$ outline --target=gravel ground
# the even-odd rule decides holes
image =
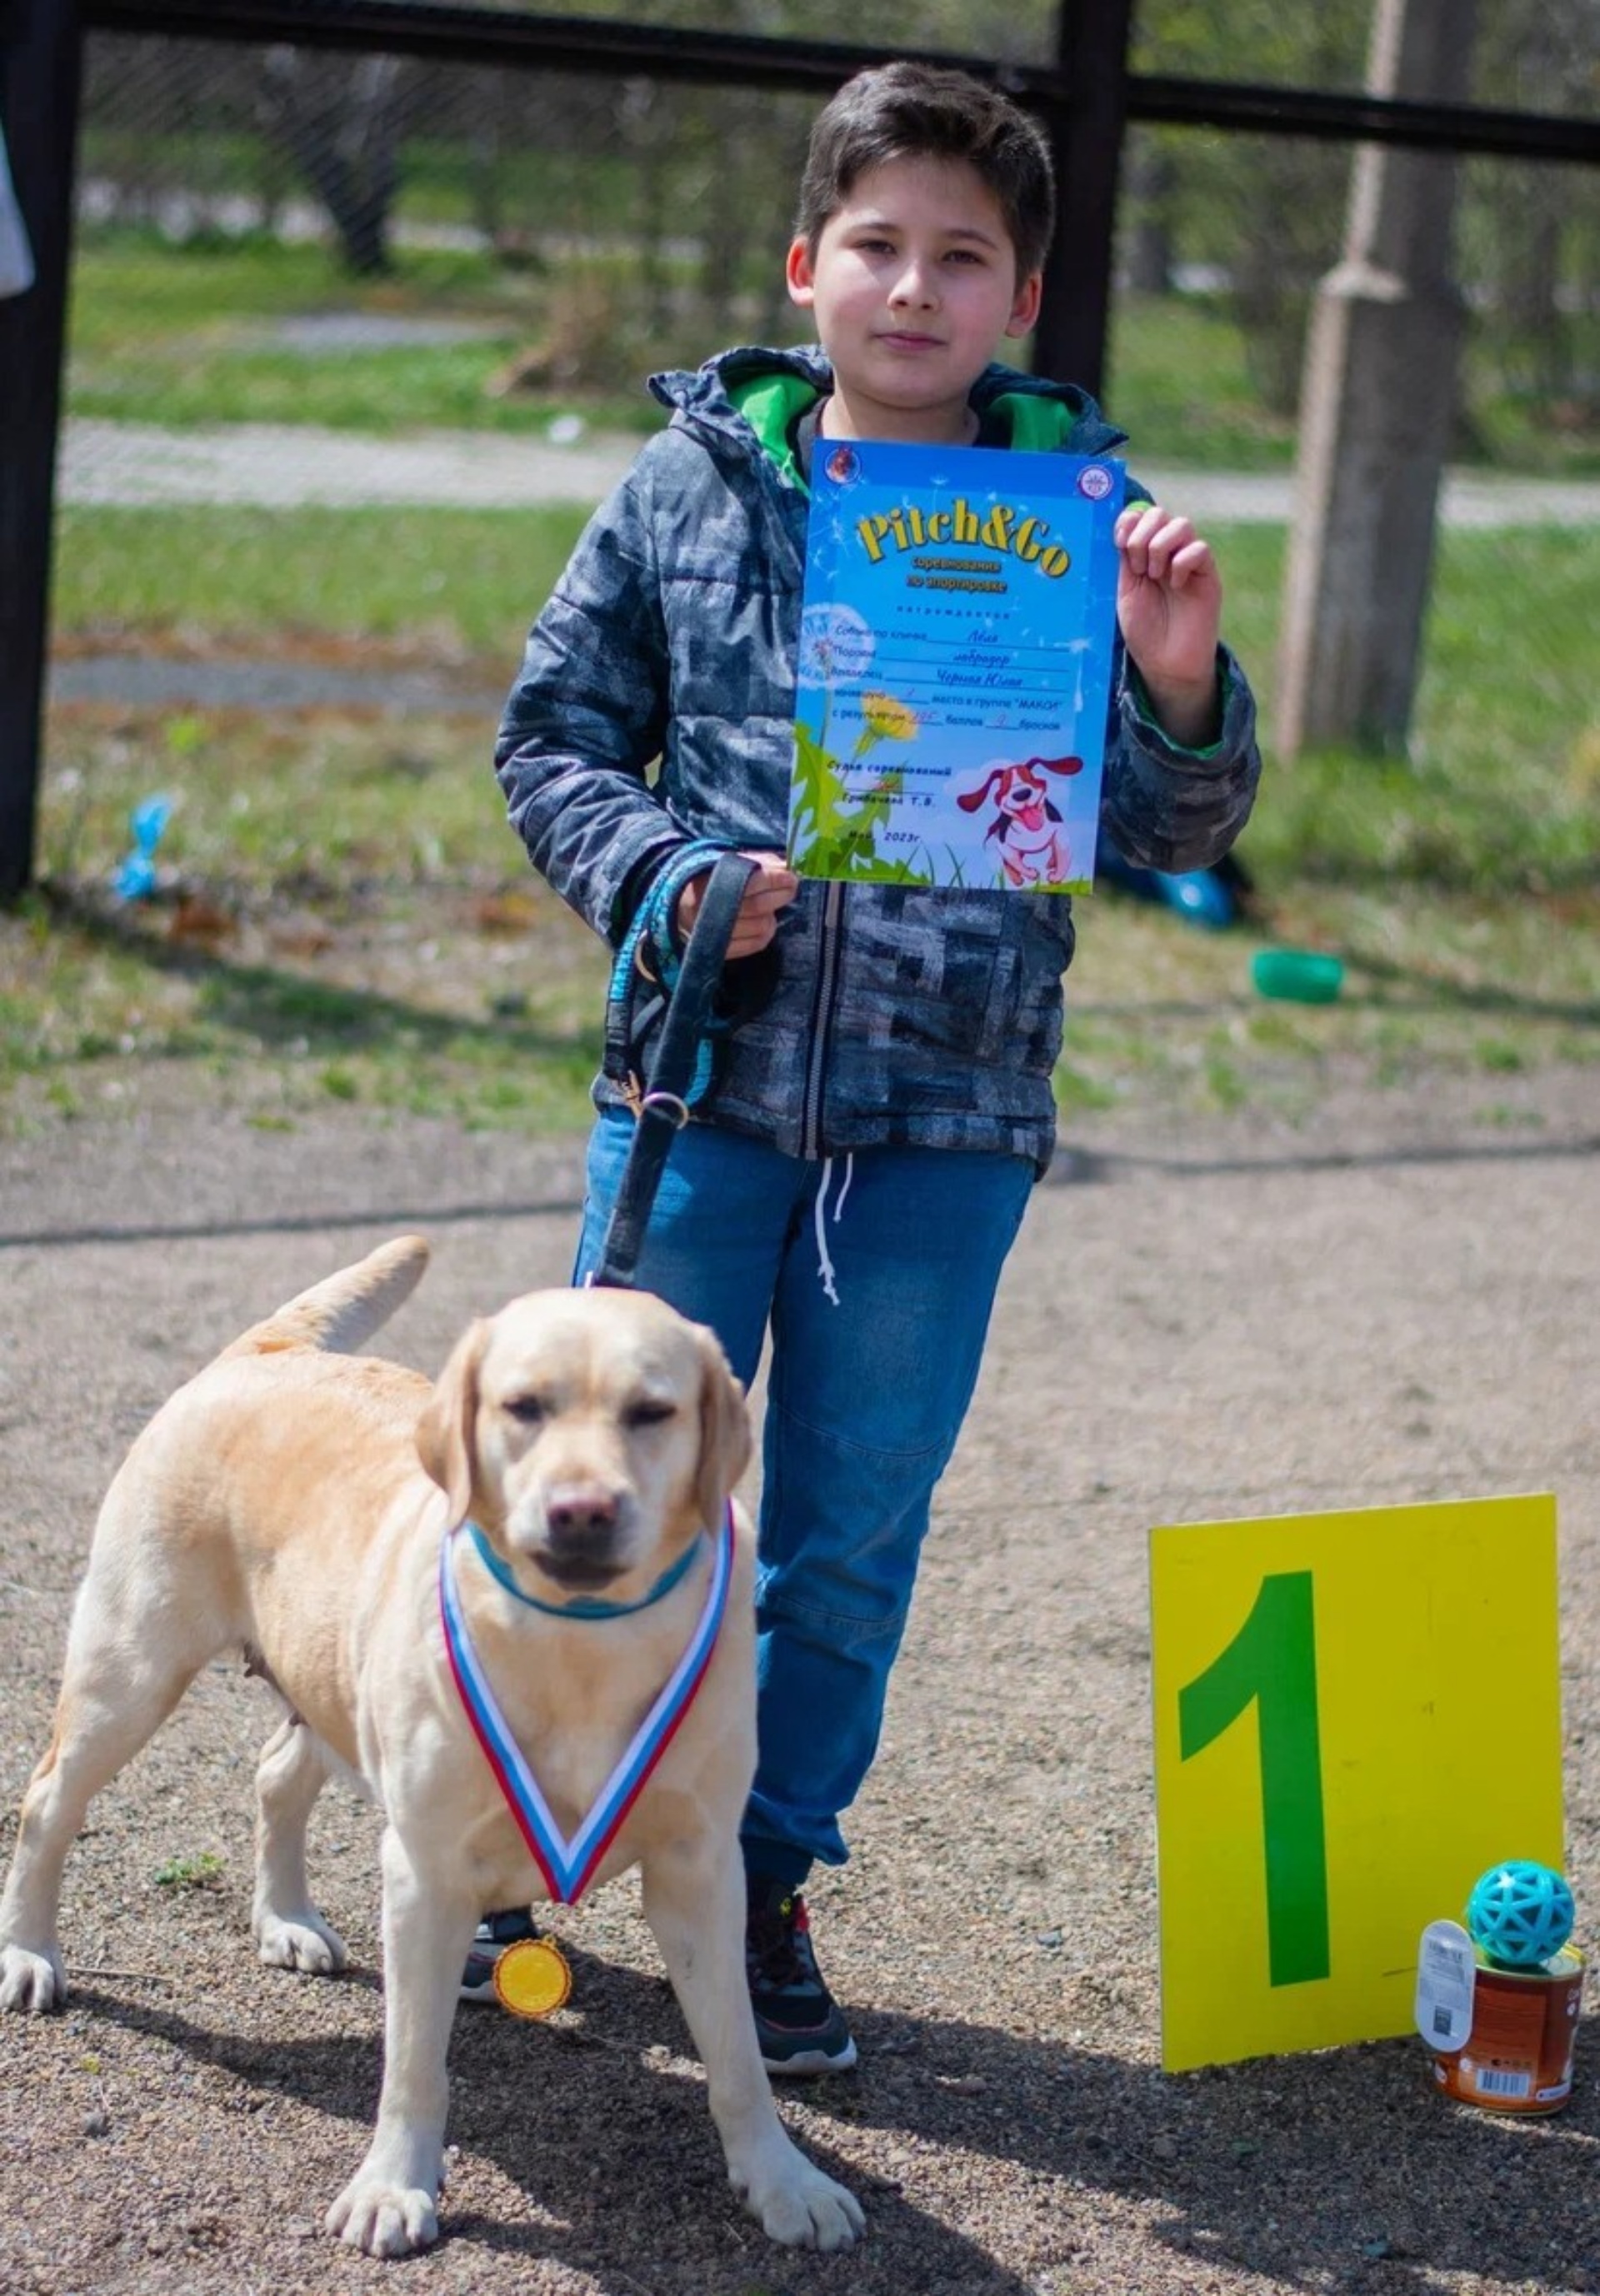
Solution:
[[[407,2289],[560,2296],[1167,2296],[1173,2291],[1600,2291],[1600,2018],[1580,2032],[1576,2097],[1554,2120],[1517,2123],[1442,2103],[1424,2086],[1421,2044],[1400,2040],[1169,2079],[1159,2070],[1145,1535],[1153,1523],[1554,1488],[1561,1505],[1571,1874],[1582,1916],[1600,1910],[1600,1705],[1591,1659],[1600,1597],[1600,1464],[1592,1305],[1600,1292],[1600,1113],[1592,1070],[1480,1086],[1333,1096],[1306,1129],[1095,1119],[1038,1195],[1005,1289],[967,1442],[945,1483],[881,1761],[853,1819],[854,1862],[813,1892],[824,1962],[859,2035],[862,2070],[783,2103],[796,2136],[863,2196],[871,2229],[854,2255],[823,2260],[772,2250],[731,2200],[678,2016],[626,1882],[555,1924],[575,1947],[575,2005],[546,2028],[464,2010],[453,2041],[452,2164],[440,2247],[406,2267],[375,2265],[324,2240],[319,2218],[363,2149],[377,2093],[380,2019],[374,1820],[343,1791],[327,1794],[316,1826],[317,1888],[354,1954],[340,1982],[260,1969],[248,1945],[251,1776],[267,1706],[235,1666],[215,1669],[97,1807],[69,1870],[63,1937],[76,1989],[65,2016],[0,2027],[0,2288],[12,2296],[99,2290],[343,2296],[402,2273]],[[382,1344],[431,1370],[469,1314],[566,1274],[578,1189],[578,1149],[333,1117],[279,1135],[174,1110],[0,1145],[0,1849],[9,1854],[17,1797],[45,1739],[68,1605],[99,1496],[127,1441],[168,1391],[250,1319],[387,1233],[422,1224],[437,1247],[431,1277]],[[161,1868],[210,1855],[204,1885],[160,1884]]]

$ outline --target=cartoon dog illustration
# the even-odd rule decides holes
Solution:
[[[1049,758],[1035,757],[1024,761],[993,760],[980,788],[956,796],[961,809],[972,813],[992,802],[997,814],[984,841],[998,839],[1001,865],[1006,880],[1013,886],[1063,883],[1068,876],[1071,860],[1069,843],[1059,825],[1063,816],[1048,797],[1045,775],[1071,775],[1082,771],[1083,759],[1077,757]]]

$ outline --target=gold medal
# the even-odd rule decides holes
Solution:
[[[567,2001],[571,1990],[571,1971],[559,1947],[549,1938],[523,1939],[507,1947],[499,1956],[493,1968],[493,1985],[502,2006],[518,2016],[536,2020],[549,2016]]]

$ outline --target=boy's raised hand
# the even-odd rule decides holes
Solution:
[[[745,888],[729,942],[727,955],[729,961],[754,955],[769,944],[776,931],[778,913],[796,898],[800,881],[781,853],[758,850],[744,856],[759,864]],[[673,914],[673,929],[680,945],[687,941],[711,873],[709,869],[687,881],[677,898]]]
[[[1120,558],[1117,611],[1125,646],[1143,681],[1155,716],[1168,737],[1184,747],[1202,747],[1217,738],[1221,723],[1216,658],[1220,623],[1222,586],[1210,545],[1196,535],[1189,520],[1153,504],[1135,504],[1122,511],[1114,530]]]

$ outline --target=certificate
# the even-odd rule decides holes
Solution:
[[[1124,466],[1110,457],[818,439],[816,447],[801,627],[788,848],[791,865],[803,876],[857,882],[1051,892],[1090,890],[1113,647],[1118,561],[1112,531],[1123,501]]]

